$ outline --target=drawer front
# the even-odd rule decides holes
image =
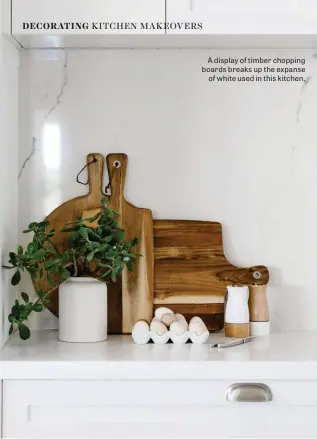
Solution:
[[[229,387],[238,382],[232,381],[93,381],[6,380],[3,386],[3,437],[28,438],[48,437],[144,438],[217,438],[236,437],[283,438],[316,437],[317,417],[317,382],[313,381],[265,381],[272,393],[272,401],[263,398],[263,389],[258,393],[248,386],[246,391],[239,392],[239,386]],[[258,395],[264,402],[248,402]],[[237,397],[245,402],[236,402]]]

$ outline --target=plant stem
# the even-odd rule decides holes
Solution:
[[[74,270],[74,277],[77,277],[78,275],[78,268],[76,259],[75,254],[73,254],[73,258]]]

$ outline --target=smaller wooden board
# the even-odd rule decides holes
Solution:
[[[196,315],[202,317],[210,331],[219,330],[223,328],[224,299],[226,294],[226,286],[232,284],[266,284],[269,279],[269,273],[266,267],[260,266],[245,268],[239,268],[232,265],[224,255],[221,224],[216,222],[177,220],[154,220],[154,253],[155,267],[154,290],[154,307],[166,306],[177,312],[184,313],[188,317]]]

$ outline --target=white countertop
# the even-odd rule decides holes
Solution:
[[[317,379],[317,332],[304,332],[272,335],[256,339],[244,345],[223,349],[210,349],[210,344],[223,338],[223,334],[212,334],[208,343],[203,345],[186,344],[182,345],[167,344],[163,345],[135,345],[130,336],[109,336],[107,342],[88,344],[71,344],[57,341],[57,331],[44,330],[42,331],[32,331],[31,339],[23,342],[15,333],[0,353],[0,373],[2,379],[180,379],[226,379],[230,378],[241,379]]]

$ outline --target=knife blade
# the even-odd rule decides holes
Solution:
[[[213,347],[222,348],[226,348],[230,347],[235,346],[246,343],[251,341],[254,337],[251,336],[249,337],[234,340],[226,341],[225,339],[225,341],[214,344],[211,345],[212,349]]]

